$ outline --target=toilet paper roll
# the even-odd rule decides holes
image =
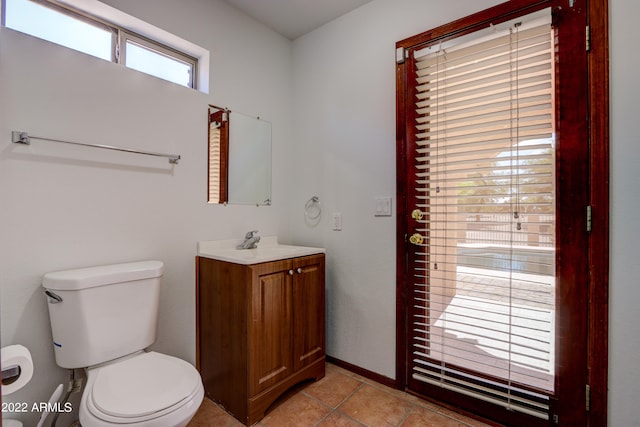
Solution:
[[[29,382],[33,375],[33,363],[31,355],[28,349],[21,345],[12,345],[1,348],[1,363],[3,375],[2,386],[2,395],[10,394],[22,388]],[[15,372],[14,367],[18,367],[19,376],[17,378],[5,379],[5,371],[10,371]]]

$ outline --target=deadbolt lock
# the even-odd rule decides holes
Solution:
[[[420,220],[423,218],[423,214],[421,210],[419,209],[414,209],[411,214],[411,217],[416,220]]]

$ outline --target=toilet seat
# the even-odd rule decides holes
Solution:
[[[181,359],[155,352],[137,354],[124,360],[103,365],[88,370],[88,381],[82,400],[81,415],[101,421],[106,425],[115,424],[154,425],[154,420],[163,423],[157,425],[170,425],[165,418],[187,406],[190,412],[195,413],[202,400],[204,392],[199,374],[192,365]],[[81,423],[85,423],[81,416]]]

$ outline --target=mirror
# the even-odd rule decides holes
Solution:
[[[270,205],[271,201],[271,123],[226,109],[210,105],[208,115],[209,119],[209,150],[208,203]]]

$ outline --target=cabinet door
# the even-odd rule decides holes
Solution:
[[[291,326],[292,322],[292,275],[290,274],[291,262],[287,260],[273,262],[252,266],[253,276],[251,287],[250,312],[249,368],[250,372],[249,379],[250,396],[254,396],[292,374]]]
[[[293,266],[294,273],[293,278],[293,324],[294,372],[317,360],[325,355],[325,260],[324,255],[315,255],[307,257],[295,259]]]

